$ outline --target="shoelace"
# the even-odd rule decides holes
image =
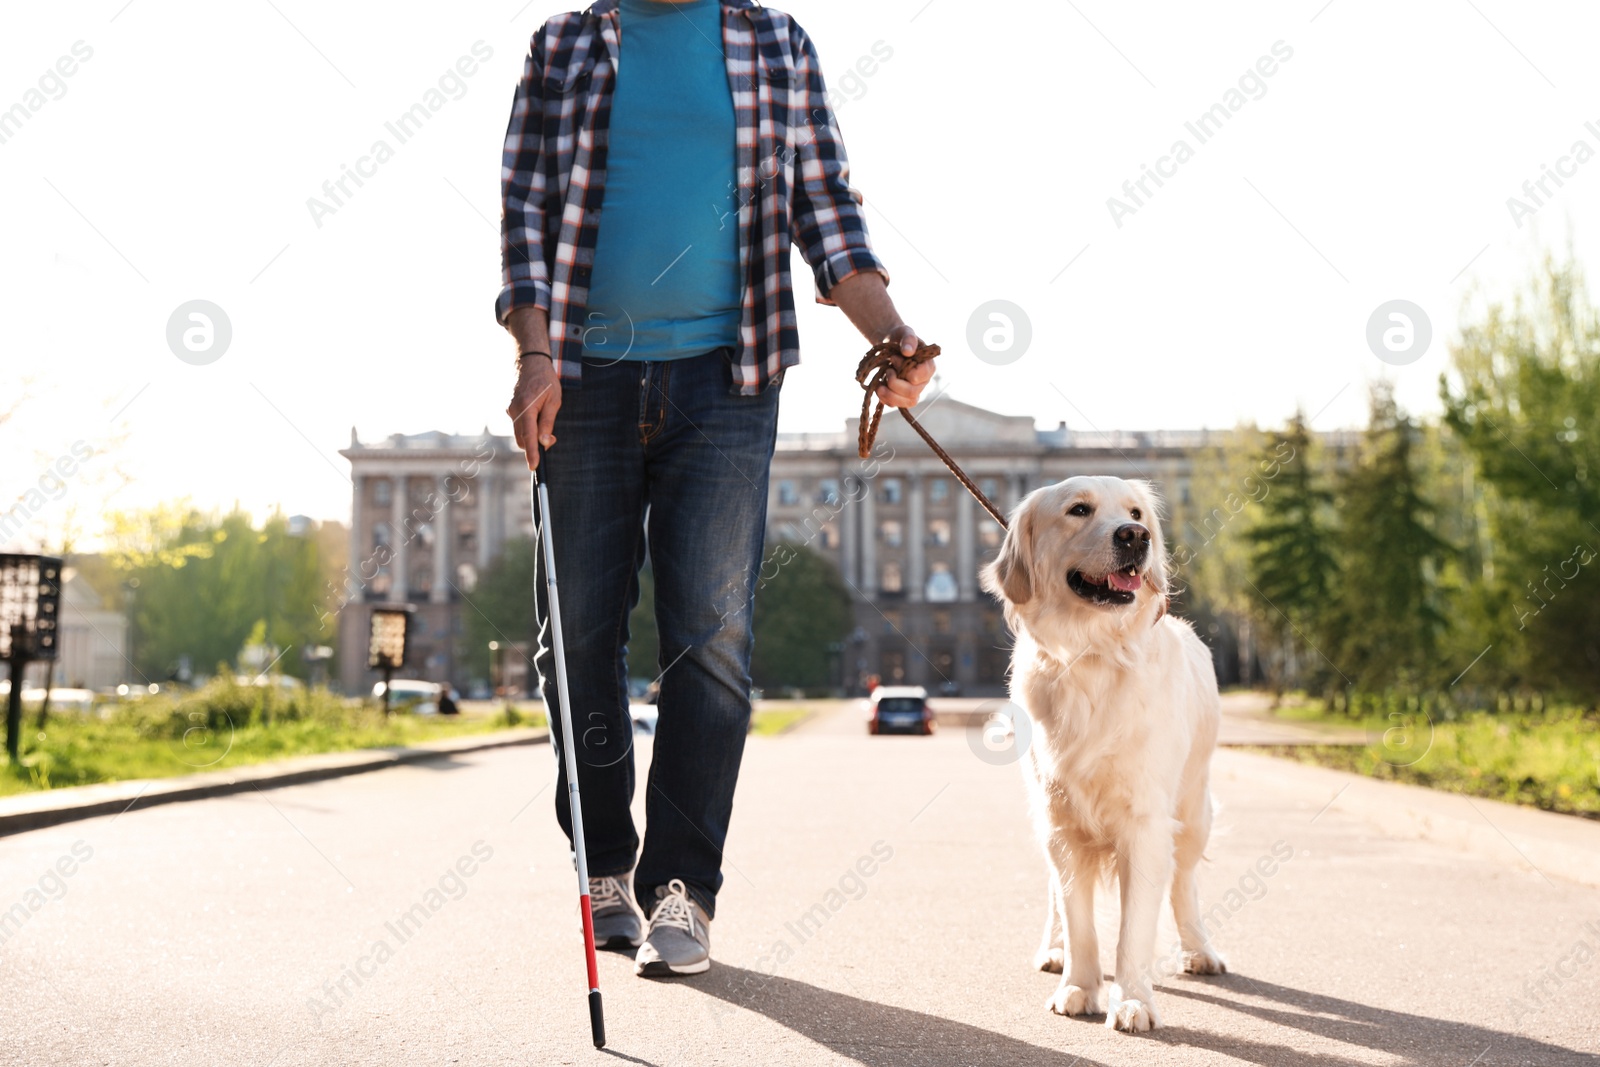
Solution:
[[[673,879],[668,884],[668,893],[661,897],[651,918],[651,926],[662,925],[678,928],[688,933],[691,937],[695,936],[695,918],[692,905],[688,897],[685,884],[680,879]]]
[[[626,892],[621,878],[614,876],[598,877],[589,879],[591,907],[594,910],[627,904]]]

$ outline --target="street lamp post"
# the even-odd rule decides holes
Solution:
[[[499,641],[489,641],[488,646],[490,657],[489,669],[490,671],[491,695],[496,700],[500,695],[500,674],[498,669],[499,651],[501,647]]]
[[[59,558],[30,555],[0,554],[0,657],[8,661],[10,684],[6,720],[6,742],[8,755],[13,763],[19,761],[23,680],[27,663],[36,660],[55,662],[58,650],[58,623],[62,562]]]

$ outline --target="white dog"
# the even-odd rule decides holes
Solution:
[[[1168,881],[1187,972],[1209,974],[1226,971],[1200,921],[1195,869],[1207,845],[1212,815],[1207,776],[1219,728],[1220,704],[1211,655],[1187,623],[1167,615],[1168,574],[1154,491],[1148,484],[1111,477],[1077,477],[1031,492],[1015,510],[999,556],[984,571],[984,587],[1002,599],[1015,642],[1009,691],[1033,722],[1031,745],[1022,762],[1036,827],[1050,867],[1049,916],[1035,965],[1064,975],[1048,1006],[1061,1015],[1099,1012],[1102,971],[1095,925],[1094,892],[1097,876],[1115,871],[1120,886],[1121,916],[1114,976],[1105,1010],[1107,1027],[1142,1032],[1161,1024],[1152,997],[1154,949],[1162,897]],[[1063,926],[1070,950],[1062,951]]]

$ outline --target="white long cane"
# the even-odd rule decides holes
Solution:
[[[531,472],[530,494],[539,526],[547,588],[547,601],[554,654],[563,755],[568,785],[572,832],[580,897],[580,909],[586,956],[588,984],[588,1003],[594,1046],[599,1049],[605,1046],[603,1010],[599,987],[581,803],[558,592],[547,482],[540,479],[538,469]]]

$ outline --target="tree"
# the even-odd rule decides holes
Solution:
[[[778,543],[766,555],[755,597],[752,679],[762,687],[822,687],[833,683],[830,646],[841,641],[853,626],[851,599],[834,564],[807,546]]]
[[[130,599],[134,669],[152,681],[171,677],[185,659],[199,672],[207,672],[222,664],[230,668],[255,630],[266,644],[284,650],[323,642],[320,597],[334,562],[325,558],[323,540],[310,531],[292,534],[287,518],[275,513],[257,529],[248,515],[238,510],[220,518],[180,504],[112,516],[109,523],[107,559]],[[305,668],[300,656],[284,654],[273,669],[299,675]]]
[[[1434,510],[1425,498],[1413,456],[1418,429],[1400,410],[1386,386],[1373,389],[1370,421],[1357,462],[1341,474],[1338,495],[1340,517],[1337,607],[1330,622],[1327,653],[1336,674],[1326,679],[1331,684],[1345,683],[1358,691],[1420,688],[1440,676],[1439,641],[1447,621],[1439,603],[1438,574],[1453,551],[1430,524]]]
[[[1547,259],[1537,279],[1508,306],[1496,303],[1464,328],[1449,371],[1439,380],[1447,425],[1476,463],[1482,536],[1478,574],[1482,592],[1474,600],[1484,641],[1494,645],[1474,674],[1510,686],[1533,686],[1592,698],[1600,687],[1600,515],[1600,319],[1586,296],[1582,273],[1574,263]]]
[[[480,575],[474,587],[463,591],[461,612],[467,647],[458,651],[458,658],[477,679],[491,678],[489,642],[504,644],[524,643],[532,656],[536,637],[534,614],[535,580],[535,543],[529,539],[517,538],[506,541],[500,553]]]
[[[1244,535],[1250,545],[1249,580],[1261,603],[1259,614],[1267,631],[1277,637],[1286,653],[1272,671],[1274,687],[1280,694],[1296,675],[1297,659],[1304,654],[1321,659],[1315,648],[1334,593],[1337,571],[1334,534],[1327,520],[1333,504],[1333,493],[1322,486],[1313,463],[1311,435],[1302,413],[1297,413],[1284,430],[1274,435],[1267,449],[1272,476],[1262,497],[1259,519]]]
[[[1214,442],[1196,451],[1188,485],[1169,486],[1163,513],[1163,532],[1170,550],[1174,612],[1191,621],[1210,649],[1223,684],[1254,681],[1258,649],[1251,623],[1261,608],[1249,585],[1250,544],[1244,535],[1259,518],[1261,500],[1271,489],[1273,466],[1263,434],[1249,425],[1216,434]],[[1160,482],[1164,472],[1157,468],[1139,472]]]
[[[512,539],[505,544],[501,553],[479,578],[477,585],[463,597],[463,612],[467,644],[461,656],[473,675],[484,679],[490,676],[488,642],[525,643],[531,657],[536,649],[538,635],[534,611],[537,574],[535,563],[536,542],[528,539]],[[627,656],[630,677],[652,679],[659,673],[657,633],[654,616],[654,587],[652,570],[647,563],[639,575],[639,599],[629,618],[630,635]]]

